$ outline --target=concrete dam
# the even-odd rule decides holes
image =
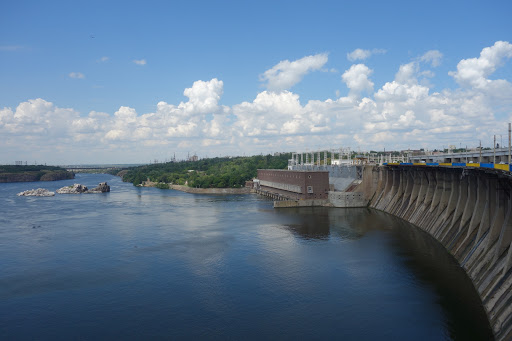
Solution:
[[[509,171],[471,167],[453,167],[409,165],[394,164],[381,166],[366,165],[363,169],[362,182],[354,191],[362,192],[370,207],[395,215],[417,226],[428,233],[441,243],[455,258],[470,278],[480,296],[497,340],[512,340],[512,175]]]

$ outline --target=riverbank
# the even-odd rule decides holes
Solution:
[[[247,194],[251,193],[251,188],[244,187],[240,188],[192,188],[187,186],[177,185],[169,185],[169,188],[172,189],[181,191],[194,194]]]
[[[74,179],[75,173],[64,170],[49,170],[43,169],[41,170],[33,170],[13,172],[5,171],[0,171],[0,183],[21,182],[51,181]]]
[[[247,187],[237,188],[193,188],[188,186],[168,184],[169,189],[176,190],[188,193],[195,194],[248,194],[252,193],[252,189]],[[142,183],[142,187],[156,187],[160,183],[146,181]]]

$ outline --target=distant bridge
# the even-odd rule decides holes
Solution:
[[[98,171],[102,171],[118,169],[122,169],[124,167],[106,166],[67,166],[65,167],[67,171],[75,172],[86,171],[93,171],[97,170]]]

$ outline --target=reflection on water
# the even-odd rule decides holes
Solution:
[[[406,222],[379,211],[364,208],[350,209],[333,209],[318,207],[319,208],[282,209],[282,213],[296,217],[299,222],[283,226],[300,238],[326,240],[334,238],[349,240],[362,238],[371,230],[377,231],[386,230],[394,236],[391,242],[395,251],[401,256],[405,265],[413,271],[415,275],[434,289],[439,296],[439,302],[448,316],[446,323],[449,327],[447,330],[451,338],[468,340],[472,339],[479,340],[492,339],[490,329],[484,328],[475,330],[467,327],[476,321],[487,326],[487,318],[475,289],[463,270],[452,256],[433,238],[426,233]]]
[[[280,209],[280,213],[289,216],[297,222],[293,224],[284,225],[284,227],[301,237],[307,239],[317,239],[338,238],[342,240],[347,239],[358,239],[364,236],[368,231],[376,229],[380,226],[378,221],[374,221],[378,219],[372,210],[364,208],[344,209],[333,209],[325,207],[307,207],[303,208],[290,208]]]
[[[35,186],[25,183],[0,185],[0,339],[17,339],[259,339],[442,340],[490,339],[491,335],[485,315],[471,284],[451,257],[428,236],[402,221],[383,213],[367,209],[304,208],[272,209],[272,202],[253,195],[193,195],[176,191],[134,187],[108,175],[80,175],[74,180],[36,184],[52,190],[77,182],[93,187],[99,182],[108,181],[112,191],[108,194],[67,196],[61,195],[49,198],[21,198],[14,194]]]

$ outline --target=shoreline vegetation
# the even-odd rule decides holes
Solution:
[[[237,188],[195,188],[182,185],[178,185],[152,182],[148,181],[144,181],[144,182],[137,186],[146,187],[154,187],[162,189],[171,189],[193,194],[248,194],[252,193],[252,188],[245,187]]]
[[[163,189],[174,189],[190,193],[205,194],[243,194],[250,193],[252,189],[244,187],[246,182],[256,177],[258,169],[287,169],[288,161],[291,157],[291,153],[277,153],[273,155],[262,155],[243,157],[207,158],[195,161],[172,162],[153,164],[129,168],[118,173],[124,182],[131,182],[135,186],[157,187]]]
[[[75,174],[63,168],[55,166],[33,165],[0,165],[0,183],[21,182],[51,181],[71,179],[75,179]]]

